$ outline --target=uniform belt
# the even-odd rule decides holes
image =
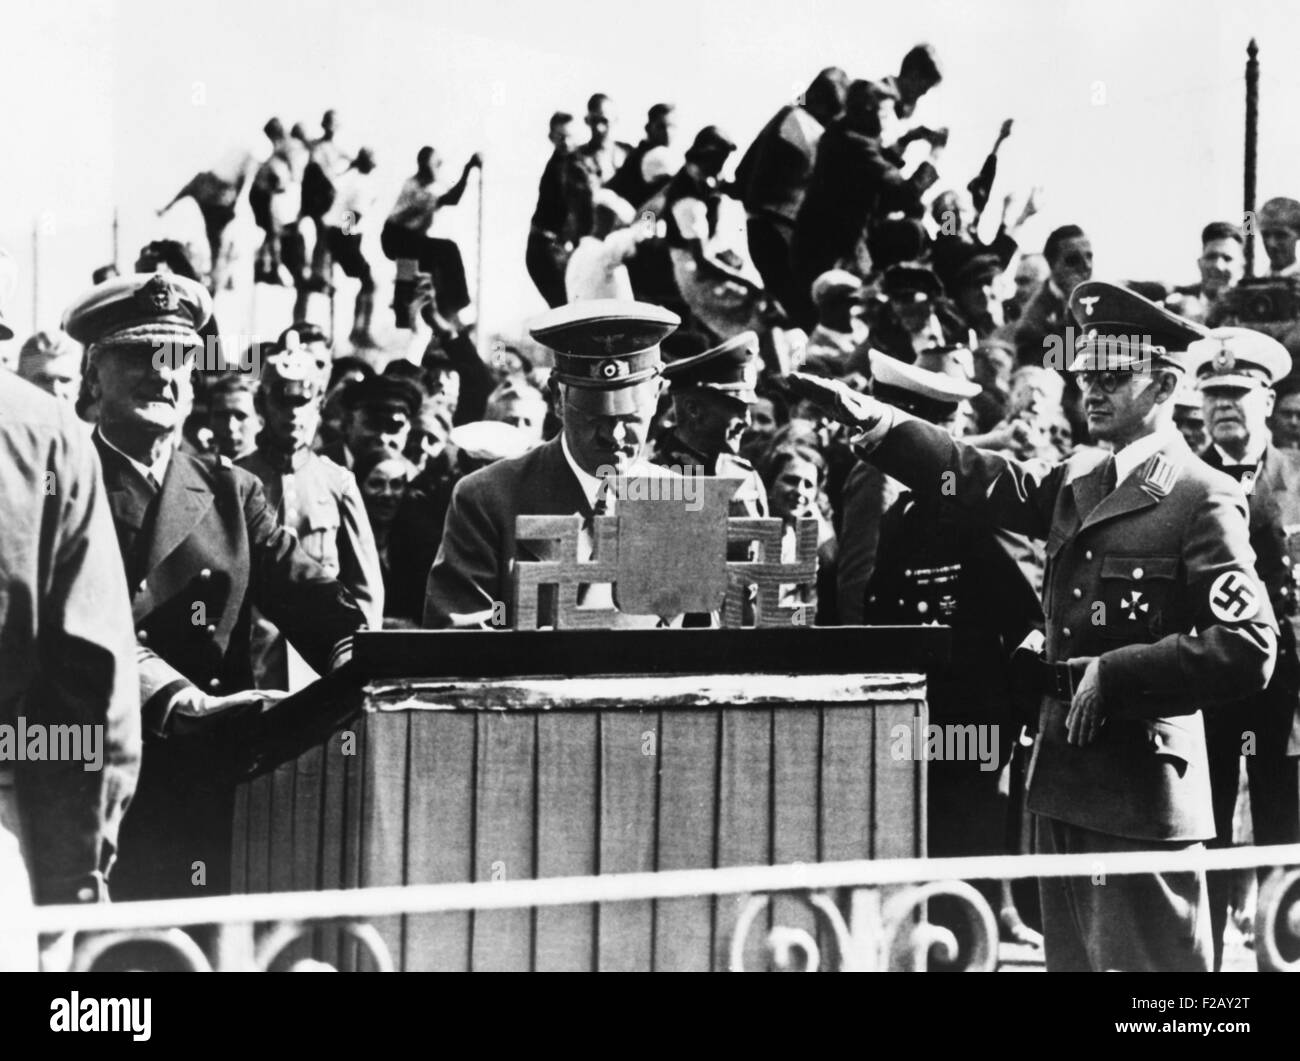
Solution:
[[[1068,663],[1062,662],[1051,663],[1039,660],[1037,676],[1041,694],[1068,702],[1073,700],[1075,689],[1073,676]]]

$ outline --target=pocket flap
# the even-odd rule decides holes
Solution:
[[[1175,579],[1180,558],[1168,556],[1105,556],[1102,561],[1100,575],[1102,579],[1117,578],[1136,581],[1152,578],[1159,579]]]

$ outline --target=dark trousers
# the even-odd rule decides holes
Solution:
[[[439,313],[446,315],[459,311],[469,305],[470,301],[462,255],[456,242],[423,235],[397,225],[385,224],[381,234],[381,247],[386,257],[394,261],[400,258],[414,259],[418,262],[420,271],[431,275]]]
[[[1280,703],[1267,693],[1226,710],[1206,713],[1205,722],[1214,813],[1217,836],[1208,846],[1215,848],[1232,847],[1232,823],[1239,782],[1239,765],[1248,737],[1254,738],[1253,754],[1245,755],[1255,844],[1264,845],[1300,842],[1300,758],[1285,755],[1290,730],[1292,705],[1288,701]],[[1215,970],[1221,969],[1228,912],[1233,896],[1234,885],[1251,871],[1212,871],[1208,876]]]
[[[326,227],[325,231],[326,243],[334,262],[343,269],[345,275],[361,281],[361,289],[363,293],[373,292],[375,288],[370,266],[362,251],[362,236],[358,233],[345,233],[342,229]]]
[[[1173,873],[1107,874],[1105,864],[1106,854],[1131,851],[1190,850],[1204,846],[1199,843],[1135,840],[1104,834],[1039,815],[1035,821],[1037,849],[1040,854],[1096,854],[1096,872],[1092,877],[1040,879],[1040,888],[1047,971],[1209,971],[1211,959],[1210,926],[1205,874],[1201,871]]]
[[[556,240],[535,231],[530,232],[527,244],[525,264],[528,272],[538,291],[552,308],[566,304],[565,272],[570,252]]]
[[[766,292],[788,310],[794,299],[793,291],[794,283],[791,262],[791,244],[793,236],[793,223],[767,214],[750,215],[747,222],[748,245],[751,257],[763,280]]]

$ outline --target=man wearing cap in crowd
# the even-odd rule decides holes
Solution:
[[[1206,714],[1206,729],[1217,838],[1212,847],[1231,847],[1240,760],[1245,758],[1255,843],[1262,845],[1300,843],[1300,671],[1296,637],[1300,632],[1296,562],[1300,560],[1300,453],[1275,448],[1266,424],[1274,402],[1272,387],[1290,372],[1292,360],[1285,348],[1271,337],[1241,327],[1218,328],[1189,348],[1202,398],[1211,443],[1201,459],[1239,481],[1248,498],[1251,543],[1256,555],[1256,572],[1267,590],[1280,627],[1276,668],[1267,688],[1225,711]],[[1233,871],[1220,871],[1209,874],[1216,971],[1221,966]]]
[[[381,629],[384,612],[383,576],[376,544],[353,473],[309,449],[319,424],[324,384],[315,361],[303,347],[278,351],[265,361],[254,401],[263,424],[252,453],[234,462],[260,479],[267,501],[279,524],[293,531],[305,552],[351,593],[372,629]],[[298,690],[316,677],[270,622],[258,615],[254,630],[254,670],[258,688]]]
[[[1192,451],[1200,456],[1209,444],[1205,425],[1202,396],[1192,380],[1186,380],[1179,388],[1175,395],[1173,421]]]
[[[964,324],[980,340],[991,338],[1004,324],[1003,306],[998,283],[1005,267],[997,255],[972,249],[955,268],[951,277],[950,296]]]
[[[382,447],[399,454],[405,451],[412,428],[419,420],[423,396],[418,386],[411,381],[389,375],[369,377],[350,385],[341,396],[347,414],[342,437],[321,449],[321,455],[350,470],[356,457],[369,448]]]
[[[279,526],[256,477],[223,458],[196,458],[177,449],[176,441],[202,327],[211,314],[211,299],[201,284],[160,273],[132,275],[101,284],[78,299],[65,313],[63,329],[88,348],[87,382],[100,410],[95,436],[132,600],[140,676],[140,708],[146,744],[139,786],[123,826],[114,894],[133,899],[219,894],[230,889],[231,831],[236,779],[232,766],[246,739],[241,731],[274,696],[254,691],[248,643],[253,605],[273,620],[313,668],[324,674],[339,657],[333,650],[366,622],[347,592],[305,553],[291,532]]]
[[[1300,275],[1300,263],[1297,259],[1296,247],[1300,237],[1300,202],[1287,197],[1279,197],[1268,200],[1260,209],[1257,220],[1259,233],[1269,261],[1269,277],[1291,277]]]
[[[819,276],[812,286],[812,300],[817,312],[817,324],[809,336],[803,369],[814,374],[841,377],[846,373],[845,361],[868,337],[868,327],[859,315],[863,290],[862,280],[855,274],[842,269],[831,269]]]
[[[870,338],[871,346],[901,361],[912,363],[922,351],[951,346],[969,340],[969,329],[944,297],[941,283],[929,267],[916,263],[902,263],[887,268],[880,282],[880,293],[886,301],[877,311]]]
[[[1223,708],[1265,687],[1275,667],[1278,631],[1268,596],[1255,573],[1245,502],[1237,483],[1194,457],[1172,424],[1172,400],[1186,362],[1185,349],[1205,332],[1119,285],[1088,281],[1072,291],[1071,310],[1087,329],[1069,369],[1078,374],[1090,432],[1112,450],[1084,449],[1056,466],[1020,462],[955,441],[946,432],[832,381],[795,375],[791,385],[822,402],[834,416],[861,430],[857,442],[873,464],[921,493],[943,493],[966,516],[1047,541],[1048,569],[1044,584],[1045,658],[1037,665],[1041,702],[1027,797],[1041,852],[1104,855],[1114,852],[1196,850],[1216,835],[1202,711]],[[1053,970],[1208,970],[1212,960],[1205,873],[1189,872],[1111,875],[1101,887],[1085,878],[1040,879],[1047,968]]]
[[[1043,621],[1038,596],[992,528],[961,519],[939,490],[903,490],[883,513],[857,501],[871,497],[870,481],[883,473],[861,462],[846,483],[840,559],[841,617],[851,604],[842,594],[851,594],[852,621],[874,626],[940,623],[953,628],[953,642],[948,664],[927,679],[928,720],[936,725],[980,726],[986,735],[982,761],[972,748],[964,760],[935,760],[928,765],[927,854],[933,858],[1006,854],[1008,801],[999,791],[999,779],[1022,725],[1012,709],[1009,661],[1013,649]],[[877,352],[872,355],[873,395],[960,438],[961,406],[979,392],[954,351],[932,353],[923,366],[906,364]],[[960,933],[966,920],[961,911],[939,901],[932,902],[931,919]],[[981,888],[995,909],[1000,900],[1000,886],[986,881]],[[879,538],[873,556],[863,546]],[[863,561],[871,562],[863,578]]]
[[[607,475],[668,474],[644,462],[643,452],[661,389],[659,343],[681,323],[674,314],[650,304],[604,300],[572,304],[546,313],[530,328],[533,338],[553,349],[563,423],[561,434],[517,459],[500,461],[459,481],[453,493],[439,550],[429,574],[423,622],[426,627],[515,627],[513,574],[517,553],[537,560],[551,557],[549,542],[516,548],[516,518],[521,515],[581,515],[585,520],[612,511]],[[589,527],[579,546],[590,555],[591,543]]]
[[[677,351],[678,356],[664,364],[663,375],[669,384],[675,415],[675,425],[659,439],[651,459],[654,464],[672,469],[684,475],[707,475],[740,479],[740,485],[729,503],[729,516],[765,517],[767,513],[766,491],[755,467],[739,454],[740,444],[749,423],[749,410],[757,400],[756,388],[759,374],[758,335],[747,331],[714,347],[695,335],[696,343]]]
[[[72,404],[76,401],[81,385],[81,349],[62,333],[40,331],[28,338],[20,349],[16,371],[19,376],[55,397]]]

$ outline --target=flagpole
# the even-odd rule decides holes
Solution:
[[[1247,221],[1245,227],[1245,276],[1254,276],[1255,232],[1254,213],[1255,209],[1258,142],[1258,112],[1259,78],[1258,45],[1253,37],[1247,47],[1245,111],[1244,180],[1244,216]]]

